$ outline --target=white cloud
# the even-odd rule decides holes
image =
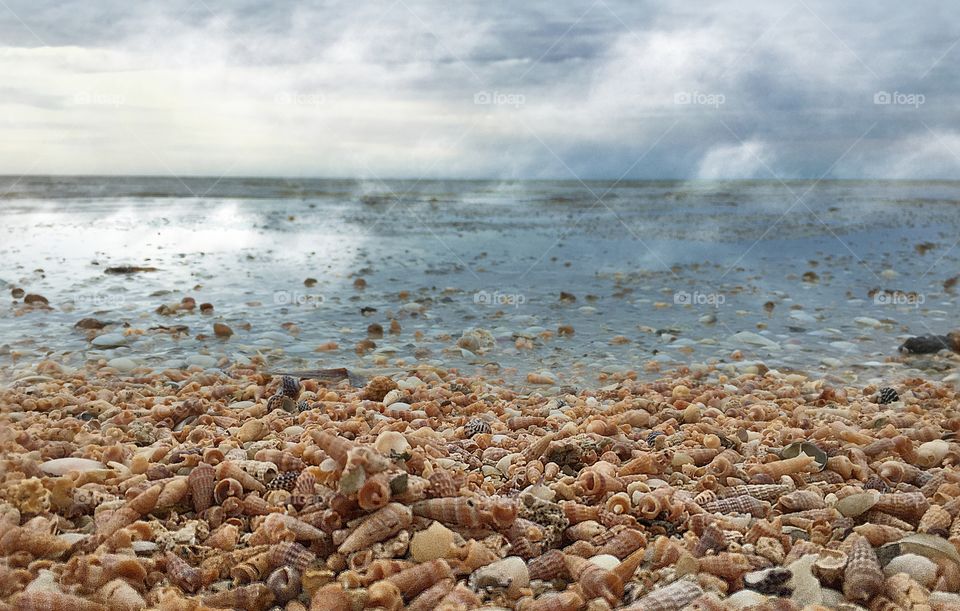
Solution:
[[[768,159],[770,155],[767,147],[763,143],[755,141],[749,141],[732,145],[723,145],[712,148],[699,163],[696,176],[700,179],[736,179],[775,178],[768,169],[772,161]]]

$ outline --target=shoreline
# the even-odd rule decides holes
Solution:
[[[256,363],[218,373],[200,369],[127,378],[68,372],[50,361],[37,364],[35,374],[1,390],[6,480],[0,550],[7,559],[4,599],[17,604],[81,604],[77,597],[115,608],[182,608],[243,606],[266,609],[281,598],[286,609],[335,608],[323,604],[429,607],[576,608],[591,601],[590,608],[740,608],[782,597],[778,608],[833,607],[847,601],[899,604],[904,590],[937,608],[960,604],[960,559],[953,534],[960,530],[960,446],[952,438],[960,426],[956,388],[915,378],[902,381],[892,394],[875,385],[845,387],[774,370],[732,377],[716,372],[674,373],[657,381],[607,380],[596,388],[524,392],[428,367],[365,379],[280,381]],[[891,565],[909,575],[883,573]]]

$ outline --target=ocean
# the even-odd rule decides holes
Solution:
[[[100,358],[123,371],[263,361],[272,371],[343,367],[359,371],[392,371],[437,365],[524,383],[529,373],[541,373],[563,386],[627,375],[653,379],[662,371],[715,364],[728,371],[794,370],[851,382],[882,381],[919,374],[936,379],[952,374],[954,361],[944,357],[902,357],[896,347],[912,334],[945,333],[957,325],[954,280],[960,272],[960,182],[852,181],[619,182],[603,181],[453,181],[131,177],[0,177],[0,287],[6,297],[0,310],[0,375],[7,379],[44,356],[77,365]],[[74,327],[85,317],[109,324],[99,332]],[[44,296],[50,305],[25,306],[20,293]],[[120,266],[156,268],[134,273],[107,273]],[[226,339],[212,333],[216,321],[234,332]],[[94,342],[97,334],[121,335],[123,342]],[[178,305],[185,297],[196,301],[193,310]]]

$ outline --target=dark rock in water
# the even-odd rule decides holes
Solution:
[[[31,305],[49,305],[48,299],[41,295],[35,294],[26,294],[24,298],[24,303]]]
[[[884,387],[879,390],[878,394],[877,403],[882,404],[887,404],[896,402],[900,399],[898,394],[896,390],[892,388],[888,387]]]
[[[913,337],[907,340],[899,347],[899,351],[903,353],[918,354],[924,354],[935,353],[945,349],[951,349],[951,344],[948,336],[944,335],[927,335],[923,336]]]
[[[110,324],[93,318],[84,318],[77,322],[74,326],[75,328],[84,329],[101,329]]]
[[[149,272],[158,271],[158,268],[153,267],[133,266],[116,266],[114,267],[109,267],[104,270],[105,273],[118,275],[125,274],[130,274],[142,272]]]

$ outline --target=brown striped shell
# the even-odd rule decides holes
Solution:
[[[364,519],[348,537],[339,546],[338,551],[345,554],[369,547],[373,544],[393,536],[402,530],[409,527],[412,522],[412,513],[409,507],[396,503],[390,503]]]
[[[194,509],[199,514],[212,506],[214,499],[213,495],[216,476],[215,468],[206,463],[201,463],[192,469],[188,477],[188,484]]]
[[[880,565],[876,555],[868,540],[859,534],[853,534],[847,539],[850,546],[848,558],[843,577],[843,593],[850,600],[860,602],[867,602],[882,590],[884,579]]]

